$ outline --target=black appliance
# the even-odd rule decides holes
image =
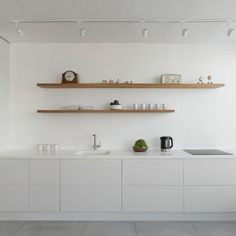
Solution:
[[[161,143],[160,148],[161,146],[161,151],[165,152],[170,150],[173,146],[173,141],[172,137],[168,136],[162,136],[161,138],[160,136]]]

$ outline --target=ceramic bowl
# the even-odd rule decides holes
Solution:
[[[133,146],[134,153],[135,152],[146,152],[148,148],[149,147],[144,146],[140,148],[141,147],[135,147]]]

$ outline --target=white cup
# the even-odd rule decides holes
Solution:
[[[162,105],[162,109],[165,110],[166,110],[168,106],[166,105],[168,104],[164,103]]]
[[[44,150],[44,145],[42,144],[37,144],[37,150],[38,154],[42,155]]]
[[[146,104],[141,104],[141,108],[142,110],[146,110]]]
[[[154,108],[154,104],[148,104],[148,108],[149,110],[153,110]]]
[[[138,104],[133,104],[133,108],[134,110],[138,110],[139,106]]]
[[[159,110],[159,104],[155,104],[155,109],[158,110]]]
[[[51,154],[52,149],[52,145],[50,144],[45,144],[45,149],[44,147],[45,153],[46,154],[48,155]]]
[[[60,147],[60,145],[58,144],[53,144],[51,150],[54,155],[57,155],[59,151]]]

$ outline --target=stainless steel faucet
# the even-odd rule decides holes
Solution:
[[[94,149],[94,151],[102,146],[101,145],[100,140],[98,145],[97,143],[97,138],[96,134],[93,134],[93,142],[94,140],[92,148]]]

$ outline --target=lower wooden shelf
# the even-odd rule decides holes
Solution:
[[[129,109],[118,110],[100,109],[81,110],[79,110],[71,109],[73,110],[67,109],[52,109],[48,110],[37,110],[38,113],[171,113],[176,111],[172,109],[158,110],[127,110]]]

